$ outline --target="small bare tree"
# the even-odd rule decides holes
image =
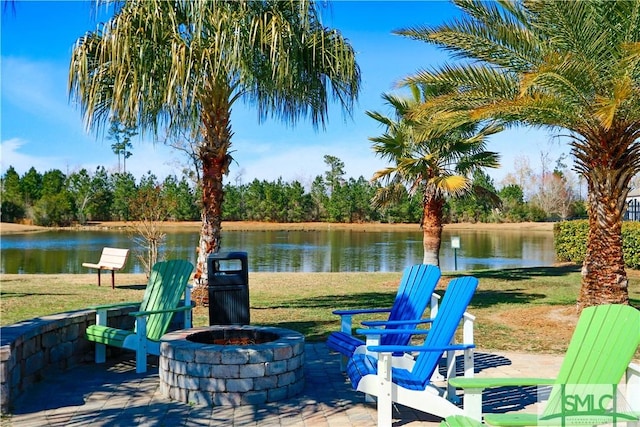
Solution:
[[[130,211],[134,219],[130,226],[130,230],[133,240],[141,250],[136,250],[136,255],[143,265],[148,278],[148,276],[153,265],[159,261],[159,252],[166,239],[166,234],[161,229],[160,224],[167,219],[170,211],[170,201],[162,197],[162,187],[156,184],[142,187],[138,189],[136,196],[130,200]]]

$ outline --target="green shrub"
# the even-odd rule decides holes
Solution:
[[[0,204],[0,220],[3,222],[16,222],[21,219],[24,218],[26,213],[24,205],[20,202],[16,202],[9,200],[3,200]]]
[[[588,220],[561,221],[554,225],[554,242],[556,257],[559,261],[564,261],[580,263],[584,261],[586,250],[586,245],[589,228]],[[622,230],[622,240],[625,266],[634,269],[640,269],[640,222],[629,221],[623,223]]]
[[[554,243],[557,261],[582,263],[586,252],[586,244],[589,226],[587,220],[576,220],[574,221],[565,221],[559,222],[554,225]]]
[[[33,209],[34,213],[34,221],[36,225],[47,226],[67,226],[71,224],[74,216],[73,204],[67,192],[63,192],[55,195],[46,195],[36,202]]]
[[[640,269],[640,222],[632,221],[623,222],[622,231],[622,239],[625,265],[630,268],[635,269]]]

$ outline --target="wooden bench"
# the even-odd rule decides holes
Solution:
[[[81,266],[90,268],[97,269],[98,273],[98,286],[101,286],[101,278],[100,274],[101,270],[110,270],[112,277],[112,288],[115,288],[115,276],[114,278],[115,271],[123,268],[128,257],[129,249],[122,249],[105,247],[102,252],[99,262],[95,264],[93,263],[83,263]]]

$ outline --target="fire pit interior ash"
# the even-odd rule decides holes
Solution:
[[[278,334],[252,329],[220,329],[218,330],[208,330],[191,334],[185,338],[189,341],[204,344],[227,345],[238,345],[242,346],[247,345],[262,344],[274,341],[279,338]]]
[[[161,393],[165,396],[185,403],[236,406],[271,402],[290,398],[302,392],[304,385],[303,365],[304,361],[304,336],[298,332],[281,328],[250,326],[219,325],[171,332],[162,337],[159,372]]]

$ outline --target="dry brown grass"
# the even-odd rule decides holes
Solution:
[[[415,231],[419,229],[418,224],[393,224],[371,223],[330,223],[316,222],[294,223],[274,223],[247,221],[225,221],[223,225],[223,230],[230,231],[262,231],[284,230],[299,231],[346,230],[368,232],[391,231]],[[487,229],[541,231],[552,231],[553,223],[544,223],[526,222],[524,223],[505,223],[501,224],[481,223],[474,224],[470,223],[446,224],[445,229],[457,230],[472,229]],[[2,222],[0,226],[0,235],[5,234],[26,233],[50,230],[50,228],[31,225],[15,224]],[[68,229],[93,230],[123,230],[132,224],[121,221],[111,222],[92,222],[84,226],[69,227]],[[186,222],[164,222],[161,226],[164,231],[193,230],[199,230],[201,223],[192,221]]]

